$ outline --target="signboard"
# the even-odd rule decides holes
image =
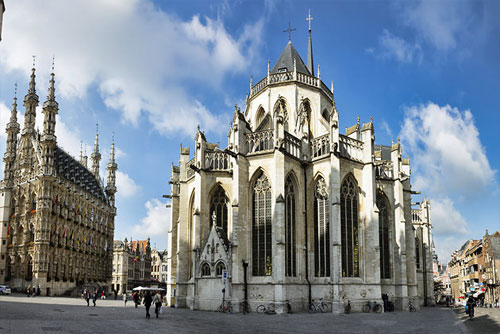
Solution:
[[[224,284],[226,283],[227,279],[227,272],[228,271],[224,270],[222,272],[222,280]]]

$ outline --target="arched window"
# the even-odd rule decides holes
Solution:
[[[293,181],[291,176],[289,176],[286,181],[285,186],[285,255],[285,267],[286,276],[296,276],[296,234],[295,219],[296,221],[295,191]]]
[[[358,236],[359,232],[358,227],[358,197],[357,184],[352,176],[348,176],[342,184],[341,189],[341,224],[342,276],[345,277],[359,277],[359,241]]]
[[[380,271],[382,279],[387,279],[391,277],[390,270],[390,260],[389,237],[390,222],[389,213],[389,205],[386,197],[380,190],[377,194],[376,203],[379,210],[379,232],[380,254]]]
[[[261,107],[260,107],[257,112],[256,115],[256,120],[255,127],[253,128],[257,129],[264,119],[265,117],[265,112],[263,108]]]
[[[271,195],[271,187],[269,182],[265,175],[261,171],[261,175],[257,179],[253,188],[253,203],[252,244],[252,253],[253,257],[252,270],[254,276],[268,276],[272,275],[272,228]]]
[[[217,262],[216,269],[216,275],[218,276],[222,276],[223,274],[223,272],[226,268],[224,263],[223,262],[219,262],[218,264]]]
[[[314,195],[314,242],[315,250],[314,254],[315,258],[315,275],[319,277],[325,277],[330,276],[330,254],[329,217],[329,205],[328,192],[325,180],[321,176],[316,183]]]
[[[211,212],[210,226],[212,226],[215,222],[217,227],[221,227],[224,231],[227,237],[228,217],[228,199],[223,188],[219,184],[212,196],[210,212]]]
[[[211,275],[211,271],[210,266],[208,263],[203,263],[201,267],[201,273],[202,277],[206,277]]]
[[[328,109],[324,109],[322,112],[322,116],[325,121],[328,122],[330,121],[330,116],[327,110]]]

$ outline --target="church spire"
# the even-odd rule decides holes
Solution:
[[[55,85],[54,62],[53,58],[52,67],[51,78],[49,82],[49,87],[48,92],[47,99],[44,103],[42,113],[44,114],[43,133],[44,141],[52,141],[55,146],[55,136],[56,116],[58,113],[58,104],[55,98]]]
[[[306,19],[309,23],[309,27],[308,31],[309,33],[308,46],[308,50],[307,67],[310,73],[314,76],[314,71],[313,52],[312,47],[311,28],[311,22],[313,19],[310,14],[310,8],[309,10],[309,14],[307,18]]]
[[[97,179],[99,179],[99,163],[101,158],[101,154],[99,152],[98,133],[98,124],[96,124],[96,135],[94,145],[94,150],[92,154],[91,153],[92,167],[92,172]]]

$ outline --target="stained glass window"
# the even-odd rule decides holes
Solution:
[[[379,210],[379,229],[380,263],[380,268],[381,278],[386,279],[391,278],[390,271],[390,261],[389,238],[390,223],[389,210],[389,205],[386,196],[382,192],[378,191],[377,194],[376,203]]]
[[[286,276],[296,276],[296,236],[295,217],[296,213],[295,206],[295,191],[293,182],[291,177],[288,177],[285,186],[285,255],[285,260],[286,269],[285,267]]]
[[[252,266],[252,271],[254,276],[272,276],[272,225],[271,196],[271,187],[269,182],[265,175],[262,172],[256,181],[253,190],[253,216],[252,229],[253,233],[252,238],[252,253],[253,257]]]
[[[314,254],[315,258],[315,276],[322,277],[330,276],[330,256],[329,213],[329,205],[328,192],[325,180],[323,178],[319,178],[315,187],[314,200],[314,242],[315,250]]]
[[[358,197],[357,184],[352,176],[348,176],[342,184],[341,189],[341,237],[342,269],[342,277],[359,277],[359,240],[358,236],[359,232],[358,223]]]

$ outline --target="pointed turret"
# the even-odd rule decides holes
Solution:
[[[54,62],[52,65],[52,70],[47,99],[44,103],[42,112],[44,115],[43,130],[43,134],[41,140],[41,144],[43,147],[42,153],[43,165],[49,167],[53,165],[54,149],[56,145],[55,127],[56,125],[56,116],[58,113],[58,104],[55,98],[55,85]],[[51,172],[48,169],[47,172]]]
[[[101,159],[101,155],[99,152],[98,133],[98,127],[96,130],[96,135],[94,145],[94,150],[92,154],[91,153],[92,167],[92,172],[96,178],[97,179],[99,179],[99,164]]]
[[[116,175],[117,165],[115,161],[115,148],[114,139],[113,139],[110,152],[110,157],[109,161],[107,165],[107,177],[106,192],[111,205],[114,206],[115,200],[115,194],[117,190],[116,185]]]
[[[314,76],[314,71],[313,52],[312,47],[311,28],[311,22],[313,19],[310,14],[310,8],[309,10],[309,14],[307,18],[306,19],[309,23],[309,28],[308,33],[309,31],[308,46],[308,50],[307,67],[310,73]]]
[[[29,89],[27,94],[24,99],[25,112],[24,121],[24,127],[22,133],[23,135],[29,133],[34,133],[35,120],[36,116],[36,108],[39,103],[39,99],[36,93],[36,86],[35,79],[36,77],[34,63],[33,66],[29,85]]]
[[[17,96],[15,95],[12,106],[11,116],[9,121],[6,127],[7,140],[6,151],[4,155],[5,168],[4,171],[4,178],[7,182],[11,181],[12,173],[12,166],[14,162],[16,157],[17,143],[17,136],[20,130],[20,126],[17,120]],[[16,94],[17,92],[17,85],[16,87]]]

